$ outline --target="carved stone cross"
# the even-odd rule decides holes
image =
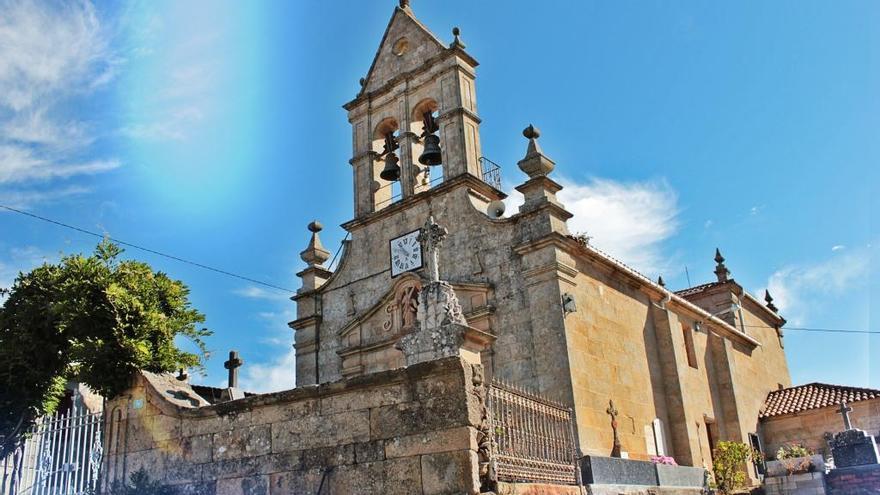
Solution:
[[[619,415],[619,411],[614,407],[613,400],[609,400],[609,407],[605,412],[611,416],[611,424],[613,432],[613,445],[611,455],[611,457],[621,457],[621,445],[618,432],[618,427],[617,416]]]
[[[433,216],[429,216],[425,224],[418,235],[417,240],[422,243],[424,253],[426,261],[426,268],[431,282],[437,282],[440,280],[439,275],[439,249],[443,241],[448,235],[447,229],[435,223]]]
[[[847,405],[846,401],[842,401],[839,408],[838,412],[842,415],[845,427],[845,430],[849,430],[853,429],[851,423],[850,419],[849,414],[853,409]]]
[[[229,370],[228,379],[228,384],[229,388],[238,388],[238,368],[242,366],[244,362],[239,356],[238,351],[230,351],[228,360],[224,363],[224,367]]]

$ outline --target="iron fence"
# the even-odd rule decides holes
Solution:
[[[485,157],[480,157],[479,161],[480,161],[482,172],[482,177],[483,181],[494,187],[496,189],[501,190],[501,166]]]
[[[575,485],[581,485],[580,473],[577,463],[576,447],[574,442],[572,413],[571,409],[517,387],[493,379],[489,388],[488,403],[492,441],[491,455],[497,480],[512,482],[536,482]]]
[[[93,493],[96,486],[102,455],[102,435],[103,417],[101,412],[93,413],[73,408],[67,412],[43,418],[29,430],[25,441],[18,451],[3,460],[2,482],[0,486],[0,495],[83,495]]]

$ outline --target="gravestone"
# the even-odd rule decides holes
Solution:
[[[842,468],[856,466],[860,466],[880,463],[880,458],[876,443],[873,437],[862,430],[855,429],[851,429],[836,434],[834,438],[831,442],[832,453],[836,468]]]
[[[841,402],[839,411],[843,418],[845,431],[836,434],[830,443],[836,468],[880,464],[880,458],[874,437],[862,430],[853,428],[849,416],[852,410],[845,402]]]

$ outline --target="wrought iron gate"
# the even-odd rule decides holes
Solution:
[[[0,463],[3,467],[0,495],[83,495],[93,493],[96,486],[102,455],[102,436],[103,418],[102,413],[93,413],[73,408],[65,414],[57,413],[50,417],[44,417],[30,429],[23,447]]]
[[[572,414],[571,409],[514,386],[493,379],[489,388],[488,399],[492,440],[491,455],[498,480],[512,482],[534,482],[579,485],[581,481],[574,440]]]

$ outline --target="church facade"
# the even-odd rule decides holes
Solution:
[[[518,164],[523,181],[515,188],[525,197],[518,211],[500,215],[500,203],[505,197],[482,154],[476,92],[476,61],[467,51],[456,29],[451,43],[443,43],[417,19],[407,1],[396,7],[357,97],[344,105],[352,128],[353,218],[342,226],[350,234],[334,272],[324,266],[331,255],[319,241],[320,224],[311,223],[312,239],[301,255],[308,266],[298,274],[303,284],[295,297],[298,318],[289,324],[294,331],[297,387],[323,384],[407,366],[402,342],[418,325],[419,294],[435,274],[453,287],[469,330],[470,348],[488,375],[573,408],[578,449],[582,455],[609,456],[615,443],[611,422],[614,417],[621,455],[644,460],[656,455],[673,456],[680,465],[711,467],[711,449],[721,439],[756,444],[760,409],[769,392],[791,385],[783,346],[782,327],[785,322],[768,299],[765,304],[748,293],[732,278],[720,252],[715,255],[717,281],[674,292],[591,246],[588,239],[570,233],[566,221],[573,216],[556,197],[562,186],[553,180],[554,161],[540,147],[540,130],[530,125],[525,129],[524,156]],[[439,251],[425,251],[422,228],[430,217],[447,232]]]

